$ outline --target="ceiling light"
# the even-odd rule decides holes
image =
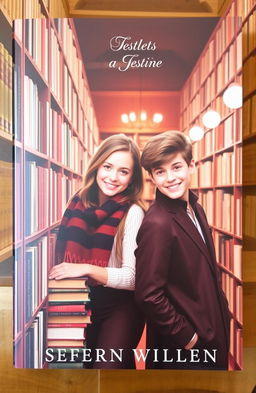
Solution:
[[[204,135],[204,131],[201,127],[197,126],[193,126],[189,131],[189,135],[191,140],[194,141],[198,141],[202,139]]]
[[[215,128],[220,124],[221,118],[219,113],[213,110],[209,110],[203,115],[202,120],[202,121],[205,127],[206,127],[209,129]]]
[[[236,83],[233,83],[226,89],[223,95],[223,100],[226,106],[227,106],[232,109],[236,109],[242,107],[243,99],[242,86]]]
[[[156,123],[161,123],[163,119],[163,115],[160,113],[155,113],[153,116],[153,122]]]
[[[140,115],[140,120],[142,121],[146,121],[147,119],[147,113],[144,111],[142,111]]]
[[[130,112],[129,116],[129,120],[132,122],[135,122],[137,118],[136,115],[136,113],[134,112]]]
[[[129,118],[127,114],[125,113],[121,115],[121,121],[126,124],[129,122]]]

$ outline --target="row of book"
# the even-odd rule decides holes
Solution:
[[[216,150],[220,150],[224,148],[226,148],[230,146],[234,143],[235,137],[235,133],[236,127],[235,129],[236,118],[235,114],[231,115],[232,116],[227,117],[223,123],[221,123],[217,130],[218,134],[218,137],[216,141]]]
[[[90,323],[89,289],[87,285],[86,278],[82,278],[74,279],[50,280],[48,285],[49,289],[48,302],[49,300],[48,315],[48,327],[47,331],[48,343],[47,342],[48,352],[52,355],[48,364],[48,368],[63,368],[63,364],[68,364],[68,368],[83,368],[82,355],[82,349],[86,347],[86,328],[88,323]]]
[[[25,235],[29,236],[56,223],[61,217],[64,211],[67,202],[81,186],[81,178],[77,176],[66,176],[59,170],[58,172],[52,168],[49,169],[41,166],[35,161],[26,160],[25,177],[26,178],[25,185]],[[12,164],[3,162],[3,167],[8,169],[5,176],[1,178],[6,181],[2,193],[3,197],[2,202],[0,231],[1,235],[0,240],[1,250],[11,244],[12,212],[12,205],[11,200],[12,190],[11,186],[12,178]],[[21,182],[20,163],[16,162],[15,167],[15,238],[17,243],[21,238],[21,219],[20,215],[21,207]],[[49,204],[49,197],[51,202]]]
[[[216,87],[217,93],[221,92],[226,85],[230,82],[236,73],[236,70],[239,70],[242,66],[242,46],[238,44],[242,44],[241,39],[239,34],[237,41],[231,45],[230,44],[229,50],[225,52],[221,61],[217,64],[216,73]]]
[[[236,71],[242,67],[242,35],[240,31],[235,42],[232,41],[241,24],[240,18],[236,17],[231,17],[229,13],[234,14],[235,3],[233,3],[228,15],[224,18],[213,39],[209,43],[205,52],[200,60],[200,64],[197,65],[190,78],[186,83],[186,87],[183,91],[181,101],[182,108],[186,107],[194,96],[209,77],[212,71],[215,70],[216,64],[218,64],[216,71],[217,72],[216,79],[217,84],[211,92],[210,99],[214,99],[212,92],[218,91],[219,92],[228,81],[235,75]],[[222,78],[224,83],[221,85]]]
[[[71,19],[64,18],[60,19],[54,19],[55,26],[61,43],[61,48],[63,52],[67,68],[68,68],[70,72],[70,76],[77,92],[78,92],[78,96],[83,108],[84,108],[87,118],[89,118],[90,95],[87,81],[86,77],[83,73],[83,64],[74,37],[73,32],[73,23]]]
[[[84,156],[84,147],[73,133],[68,123],[62,121],[60,113],[49,107],[49,103],[40,98],[41,92],[36,83],[26,75],[24,79],[24,93],[26,96],[26,101],[24,98],[24,127],[26,130],[24,141],[26,146],[50,156],[60,162],[68,168],[78,173],[83,173],[86,163],[83,162]]]
[[[241,367],[243,363],[243,350],[242,352],[243,344],[243,335],[241,326],[237,326],[235,319],[231,319],[230,328],[230,353],[233,358],[238,366]]]
[[[83,126],[79,132],[81,136],[82,145],[74,135],[68,123],[62,121],[61,112],[55,110],[49,107],[49,103],[42,98],[43,92],[32,79],[25,75],[24,82],[24,92],[26,100],[24,96],[24,128],[26,129],[25,138],[25,145],[33,149],[48,155],[76,172],[82,172],[87,164],[83,162],[84,152],[84,148],[93,149],[94,142],[92,133],[89,128],[87,119],[83,116],[83,112],[79,111],[79,123]],[[17,132],[17,139],[19,139],[20,133],[20,119],[17,118],[16,126]],[[19,98],[19,92],[17,89],[15,95],[17,101]],[[78,124],[77,119],[74,124]],[[20,76],[17,73],[17,78]],[[77,115],[76,111],[73,112]]]
[[[12,209],[12,170],[13,166],[11,162],[0,161],[0,207],[1,205],[0,212],[0,255],[1,257],[1,252],[7,248],[12,246],[12,220],[13,216]]]
[[[30,56],[32,57],[35,64],[46,81],[48,80],[51,86],[51,90],[59,103],[64,108],[65,112],[75,129],[78,129],[78,103],[83,110],[83,117],[86,117],[92,130],[96,125],[94,117],[92,104],[87,85],[82,69],[82,61],[77,52],[70,34],[65,35],[64,32],[59,38],[53,26],[54,22],[43,19],[28,19],[25,25],[25,46]],[[15,23],[15,35],[22,41],[22,25],[20,20]],[[66,30],[69,22],[66,20],[60,20],[59,25],[64,24],[63,29]],[[62,46],[65,45],[65,55],[62,54]],[[54,60],[49,67],[49,61],[54,58]],[[70,70],[70,65],[73,68]],[[65,40],[64,44],[62,40]]]
[[[24,215],[25,219],[25,235],[28,236],[48,226],[49,201],[47,196],[49,191],[48,169],[38,165],[36,161],[27,160],[25,166],[25,211]],[[16,193],[19,195],[20,191],[16,189]]]
[[[0,41],[0,95],[1,99],[0,110],[0,132],[2,136],[11,137],[12,135],[12,66],[13,64],[12,59],[12,55],[8,51],[6,47]]]
[[[61,158],[60,162],[67,167],[78,173],[82,174],[83,172],[84,150],[77,137],[72,135],[72,131],[68,123],[63,122],[61,132],[61,139],[62,143],[58,146],[61,150]]]
[[[213,181],[213,161],[211,160],[207,160],[201,163],[201,164],[197,169],[199,172],[199,183],[200,187],[212,187]]]
[[[50,75],[50,82],[51,88],[54,94],[59,102],[62,103],[62,79],[61,81],[62,75],[62,66],[63,66],[60,46],[54,30],[51,26],[50,28],[50,51],[49,56],[51,60]]]
[[[215,166],[216,164],[216,184],[221,185],[230,185],[235,184],[235,168],[234,161],[235,157],[234,152],[230,151],[219,155],[217,155],[215,159],[216,161]]]
[[[233,113],[229,116],[215,129],[210,129],[206,131],[203,138],[198,142],[193,144],[193,156],[196,161],[198,161],[213,155],[214,152],[221,150],[226,149],[234,144],[234,142],[241,142],[241,115],[240,111],[238,111]]]
[[[67,67],[64,63],[63,84],[63,101],[64,109],[68,117],[74,126],[75,129],[77,129],[77,115],[78,97],[76,92],[73,86],[73,82]]]
[[[236,301],[236,286],[238,286],[237,282],[233,276],[228,273],[222,270],[221,275],[222,288],[226,295],[228,301],[229,307],[230,310],[233,315],[236,315],[236,309],[235,311]]]
[[[216,47],[216,58],[214,59],[218,60],[221,57],[223,53],[230,44],[233,39],[239,30],[241,26],[241,19],[236,12],[236,6],[235,2],[233,2],[227,14],[223,20],[222,20],[216,33],[215,41]]]
[[[24,141],[25,145],[33,149],[41,152],[47,154],[47,141],[44,133],[47,128],[46,118],[47,108],[46,101],[43,100],[41,94],[42,92],[36,83],[26,74],[24,77],[24,95],[23,99],[24,105],[24,121],[23,126],[26,131],[24,134]]]
[[[215,204],[216,208],[215,213],[215,225],[216,227],[225,231],[229,233],[234,233],[234,224],[233,215],[234,207],[234,196],[231,191],[221,189],[217,189],[215,192]]]
[[[25,366],[26,368],[41,369],[44,367],[45,354],[46,348],[46,339],[44,334],[46,327],[46,309],[39,311],[35,318],[33,320],[30,327],[27,330],[25,339],[26,351]]]
[[[74,41],[74,36],[72,28],[70,24],[72,22],[68,19],[59,19],[59,35],[61,38],[63,51],[67,65],[73,80],[75,88],[79,93],[79,97],[83,97],[82,89],[84,89],[85,83],[81,84],[81,78],[83,66],[82,60],[79,55],[77,46]],[[82,103],[85,102],[81,99]]]
[[[208,188],[224,186],[230,186],[237,185],[241,184],[242,174],[242,147],[237,147],[235,151],[231,151],[225,152],[221,154],[216,155],[214,160],[207,160],[200,163],[196,166],[196,172],[193,176],[192,183],[192,188],[203,188],[207,187]]]
[[[69,176],[70,178],[64,175],[60,172],[56,172],[52,167],[48,172],[48,169],[38,165],[36,161],[26,161],[26,168],[25,209],[25,235],[28,236],[48,227],[49,224],[52,225],[56,223],[61,217],[68,201],[75,192],[80,186],[82,178]],[[16,196],[18,196],[18,191],[16,191]],[[49,196],[51,202],[49,204]]]
[[[49,197],[51,202],[49,208],[49,221],[51,226],[61,219],[62,215],[64,212],[67,203],[71,197],[81,186],[81,178],[72,176],[68,177],[64,175],[60,171],[56,171],[51,167],[49,173],[50,180],[50,184]]]
[[[38,1],[30,0],[17,1],[9,0],[2,0],[1,4],[4,7],[8,14],[12,19],[39,18],[45,17],[48,15],[50,4],[52,10],[51,14],[56,17],[56,16],[61,17],[65,16],[65,10],[62,3],[58,0],[42,0]]]
[[[232,125],[227,122],[226,129],[228,131],[228,135],[225,137],[227,141],[234,140],[238,140],[241,128],[239,127],[242,121],[241,109],[234,111],[232,111],[224,104],[222,96],[217,96],[213,106],[210,106],[207,108],[202,104],[203,94],[205,94],[205,84],[200,90],[200,91],[194,98],[191,103],[187,105],[181,113],[181,128],[187,128],[194,119],[198,122],[201,122],[201,117],[203,113],[210,109],[216,110],[219,114],[222,120],[220,124],[216,129],[218,129],[222,126],[223,127],[227,120],[231,119],[228,121],[233,123]],[[201,112],[201,107],[206,108],[202,114]],[[240,77],[237,82],[240,83]],[[230,139],[229,135],[233,136]]]
[[[9,16],[13,19],[18,19],[22,18],[23,14],[23,2],[18,1],[6,0],[2,0],[1,3],[1,4],[6,11]]]
[[[54,30],[52,26],[50,30],[51,48],[50,58],[55,58],[57,55],[57,61],[51,66],[52,73],[51,78],[51,82],[53,85],[53,89],[58,99],[63,105],[64,109],[72,123],[77,127],[77,108],[79,103],[85,114],[86,119],[88,120],[90,129],[96,131],[97,125],[93,111],[93,107],[86,78],[84,73],[82,60],[78,51],[78,46],[75,42],[75,38],[73,32],[70,20],[64,18],[54,22],[58,29]],[[61,60],[62,55],[64,60],[62,62]],[[63,87],[61,90],[61,83]]]
[[[203,206],[207,216],[210,225],[214,226],[218,229],[229,232],[233,231],[236,236],[241,237],[242,235],[242,212],[241,206],[242,202],[241,191],[237,190],[236,189],[235,196],[231,193],[227,191],[218,189],[205,191],[200,192],[199,197],[199,201]],[[225,211],[226,208],[230,209],[234,212],[230,217],[226,217],[227,213],[230,214],[230,210]],[[224,203],[224,207],[223,205],[219,203]]]
[[[30,55],[33,59],[36,65],[46,80],[48,82],[48,75],[49,69],[48,64],[49,58],[48,60],[49,46],[49,30],[47,21],[44,17],[40,19],[26,19],[25,24],[25,46]]]
[[[249,14],[255,7],[255,0],[240,0],[238,1],[237,2],[237,12],[238,14],[243,20],[246,19]]]
[[[206,213],[207,218],[209,225],[213,226],[214,224],[214,213],[213,215],[214,209],[214,194],[213,190],[209,190],[205,192],[201,192],[199,195],[199,202],[203,207]]]
[[[25,256],[25,289],[26,287],[25,296],[25,312],[26,322],[30,321],[33,314],[45,299],[47,295],[47,278],[48,256],[48,236],[43,236],[35,242],[30,244],[26,247]]]
[[[217,231],[214,231],[213,236],[215,247],[217,261],[223,266],[231,272],[240,280],[242,280],[242,248],[241,244],[236,244],[233,238],[229,236],[223,234]]]

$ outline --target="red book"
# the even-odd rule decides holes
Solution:
[[[48,326],[48,328],[84,328],[88,325],[85,323],[49,323]]]
[[[65,312],[71,312],[69,313],[78,312],[84,312],[85,310],[85,309],[84,305],[51,305],[53,306],[49,306],[48,311],[51,312],[60,312],[58,313]]]

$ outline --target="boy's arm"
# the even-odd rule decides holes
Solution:
[[[139,231],[137,239],[138,247],[136,251],[136,273],[135,296],[138,303],[148,317],[158,329],[160,335],[170,336],[175,344],[182,348],[188,345],[195,333],[194,329],[190,322],[186,319],[184,315],[179,314],[171,303],[166,295],[166,291],[168,286],[168,281],[169,269],[171,261],[171,239],[169,231],[165,228],[149,222],[145,219]]]

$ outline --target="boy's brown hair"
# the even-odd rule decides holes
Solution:
[[[145,170],[151,173],[152,169],[156,168],[160,166],[170,159],[170,157],[176,154],[181,153],[183,158],[189,166],[192,159],[192,145],[187,136],[183,133],[179,131],[167,131],[151,138],[146,144],[143,150],[141,158],[141,164]]]

